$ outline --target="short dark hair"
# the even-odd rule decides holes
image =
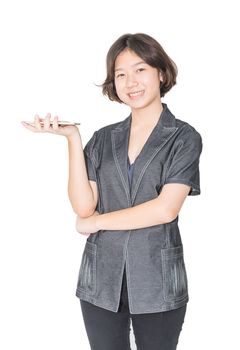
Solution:
[[[163,77],[163,81],[160,85],[160,93],[162,98],[176,83],[177,71],[177,66],[173,61],[167,54],[159,43],[155,39],[148,35],[143,33],[137,33],[135,34],[125,34],[118,38],[112,45],[109,50],[107,54],[106,60],[107,76],[103,84],[101,85],[103,94],[108,96],[109,100],[116,101],[122,103],[117,94],[114,81],[115,72],[115,62],[117,57],[123,50],[128,49],[132,50],[148,64],[153,67],[158,69],[162,73]]]

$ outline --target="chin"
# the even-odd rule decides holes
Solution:
[[[133,109],[143,109],[149,105],[146,103],[130,103],[132,104],[127,104]]]
[[[140,100],[131,101],[133,100],[127,100],[126,102],[125,100],[125,105],[126,103],[129,107],[137,109],[139,108],[143,108],[147,106],[147,105],[146,101]]]

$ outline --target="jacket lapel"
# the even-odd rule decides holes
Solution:
[[[176,123],[174,115],[171,113],[166,104],[163,104],[163,110],[158,122],[143,147],[140,153],[135,160],[134,164],[131,191],[129,187],[127,167],[128,150],[131,122],[131,115],[117,126],[119,127],[112,130],[112,146],[113,154],[116,166],[126,193],[129,205],[133,205],[141,181],[148,166],[158,153],[177,131]]]
[[[115,163],[126,194],[129,206],[131,204],[130,191],[128,179],[127,165],[128,149],[131,121],[131,115],[123,121],[123,122],[119,123],[117,127],[111,131],[112,150]]]

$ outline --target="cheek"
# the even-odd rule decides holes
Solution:
[[[158,91],[160,87],[160,79],[156,78],[156,76],[151,76],[153,77],[149,77],[149,79],[146,79],[145,84],[150,87],[151,87],[151,90],[154,91]]]
[[[147,76],[145,76],[145,79],[149,84],[154,85],[159,84],[160,80],[158,75],[154,72],[154,73],[151,74]]]
[[[115,82],[115,87],[116,93],[119,99],[124,103],[125,103],[125,97],[123,91],[123,87],[120,86],[122,85],[118,83],[116,84]]]
[[[115,88],[118,95],[121,95],[123,90],[123,83],[118,81],[117,84],[115,81]]]

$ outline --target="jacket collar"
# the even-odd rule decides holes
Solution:
[[[162,111],[158,121],[142,149],[140,153],[135,160],[134,164],[131,191],[129,186],[127,169],[128,149],[132,117],[130,116],[121,122],[111,131],[112,149],[115,163],[125,191],[130,206],[133,205],[141,180],[148,166],[157,154],[164,146],[170,138],[174,135],[178,128],[176,126],[176,120],[173,114],[171,113],[166,104],[163,104],[163,111]]]
[[[175,117],[171,112],[168,107],[167,104],[163,103],[162,102],[163,109],[160,115],[158,122],[155,127],[155,128],[161,125],[161,126],[166,127],[175,127],[176,125],[176,121]],[[119,123],[117,123],[117,125],[112,131],[116,130],[117,131],[122,131],[127,129],[131,127],[131,120],[132,118],[131,113],[126,119]]]

